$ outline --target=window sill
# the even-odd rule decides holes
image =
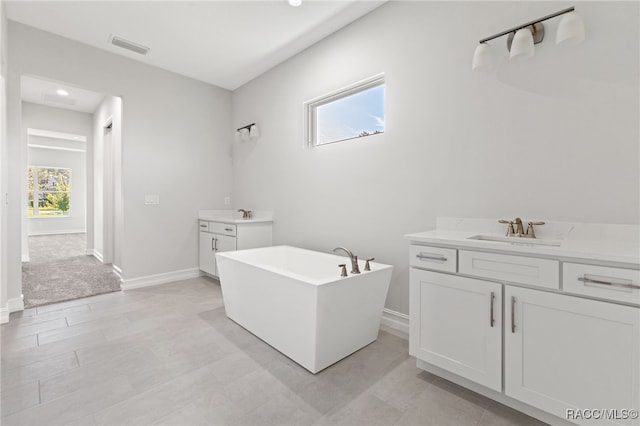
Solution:
[[[27,218],[30,220],[50,220],[50,219],[54,220],[72,218],[74,217],[71,215],[62,215],[60,216],[28,216]]]

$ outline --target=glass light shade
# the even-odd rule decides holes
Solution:
[[[529,57],[533,56],[534,50],[534,43],[532,33],[529,28],[522,28],[516,32],[512,42],[510,54],[510,59],[518,57]]]
[[[481,43],[476,47],[473,58],[472,67],[472,71],[488,71],[492,69],[494,65],[493,56],[491,49],[489,45],[485,43]]]
[[[563,15],[563,16],[559,24],[556,36],[556,44],[566,43],[569,44],[576,44],[582,42],[585,37],[585,31],[584,24],[580,16],[574,11]]]
[[[257,127],[257,125],[252,125],[250,128],[249,132],[249,136],[251,139],[255,139],[259,137],[259,131]]]
[[[289,5],[293,7],[297,7],[301,5],[302,1],[303,0],[288,0]]]
[[[249,129],[245,128],[241,128],[239,132],[241,136],[241,140],[245,142],[249,140]]]

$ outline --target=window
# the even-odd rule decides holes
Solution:
[[[347,88],[328,94],[305,103],[307,143],[312,146],[316,146],[383,133],[385,128],[384,104],[385,92],[384,75],[378,75],[362,82],[357,83]]]
[[[71,169],[61,168],[52,168],[29,166],[28,171],[28,207],[27,214],[31,217],[41,217],[64,216],[69,215],[70,199]]]

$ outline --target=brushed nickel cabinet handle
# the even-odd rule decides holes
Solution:
[[[421,260],[426,260],[443,261],[441,262],[447,261],[447,258],[441,255],[431,255],[420,252],[416,257]]]
[[[214,238],[213,241],[215,243],[214,246],[214,251],[215,251],[219,250],[217,248],[217,238]]]
[[[225,231],[233,231],[233,228],[225,228]]]
[[[214,244],[215,239],[213,237],[211,240],[211,247],[212,251],[215,251]]]
[[[511,332],[514,333],[515,333],[515,327],[516,329],[515,320],[515,312],[516,298],[512,296],[511,301]]]
[[[597,280],[588,278],[586,276],[582,277],[579,277],[578,280],[582,282],[587,283],[597,284],[610,286],[617,287],[633,289],[640,289],[640,285],[630,284],[618,283],[607,281]]]
[[[494,311],[495,293],[493,292],[491,292],[490,309],[490,326],[493,327],[494,327],[494,321],[495,323],[494,315]]]

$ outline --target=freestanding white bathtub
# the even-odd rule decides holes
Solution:
[[[351,269],[350,258],[287,246],[277,246],[229,252],[217,253],[216,257],[226,314],[230,318],[314,374],[376,340],[393,267],[371,262],[371,272],[364,272],[364,261],[359,261],[360,274],[341,278],[339,264],[346,263],[348,273]]]

